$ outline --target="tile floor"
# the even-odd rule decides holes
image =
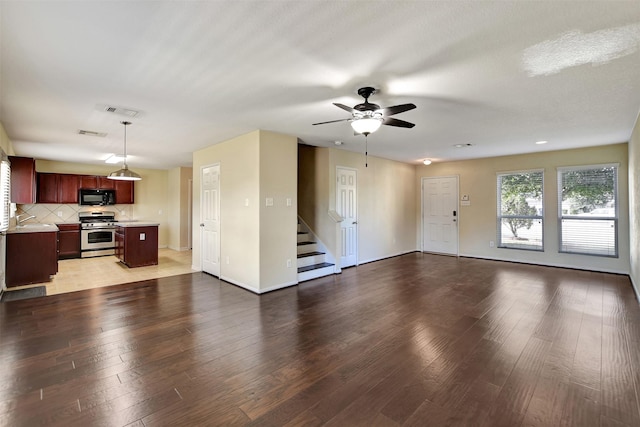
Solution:
[[[12,289],[16,289],[46,285],[47,295],[52,295],[137,281],[189,273],[194,272],[191,268],[192,262],[192,251],[178,251],[166,249],[159,249],[158,259],[159,265],[134,268],[130,268],[120,263],[115,256],[107,256],[91,258],[59,260],[58,265],[58,273],[48,282]]]

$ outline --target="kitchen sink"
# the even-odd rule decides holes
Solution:
[[[16,228],[35,228],[48,227],[52,227],[53,225],[54,224],[40,223],[28,223],[30,224],[25,224],[17,225]]]

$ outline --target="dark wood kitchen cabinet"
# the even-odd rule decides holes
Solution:
[[[131,268],[158,264],[158,226],[150,226],[128,227],[119,226],[116,228],[115,239],[116,243],[115,254],[120,260],[124,264]]]
[[[58,235],[58,259],[80,258],[81,254],[81,237],[80,224],[57,224],[59,230]]]
[[[6,234],[6,276],[5,278],[7,287],[14,287],[34,283],[46,282],[50,280],[50,276],[54,275],[58,272],[57,253],[57,231],[49,232],[13,233]]]
[[[78,204],[78,191],[80,183],[79,175],[67,174],[45,173],[38,173],[37,203],[55,203]]]
[[[37,203],[58,203],[58,174],[48,173],[38,173],[37,176],[38,183],[37,188]]]
[[[10,199],[12,203],[23,204],[31,204],[36,202],[36,180],[35,159],[31,158],[15,156],[9,156],[9,160],[11,164],[11,195]]]
[[[134,204],[134,181],[110,180],[115,183],[116,204]]]

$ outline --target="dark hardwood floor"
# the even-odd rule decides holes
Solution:
[[[259,296],[201,273],[183,275],[54,296],[0,304],[0,426],[183,426],[198,425],[309,426],[319,425],[346,426],[461,426],[639,426],[640,419],[638,395],[640,384],[640,308],[626,276],[414,253],[345,270],[342,274]]]

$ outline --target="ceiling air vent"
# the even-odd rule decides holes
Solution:
[[[105,137],[107,134],[108,133],[100,132],[85,130],[80,130],[77,132],[81,135],[85,135],[99,137]]]
[[[136,117],[139,113],[139,111],[118,107],[110,106],[105,106],[104,111],[130,117]]]

